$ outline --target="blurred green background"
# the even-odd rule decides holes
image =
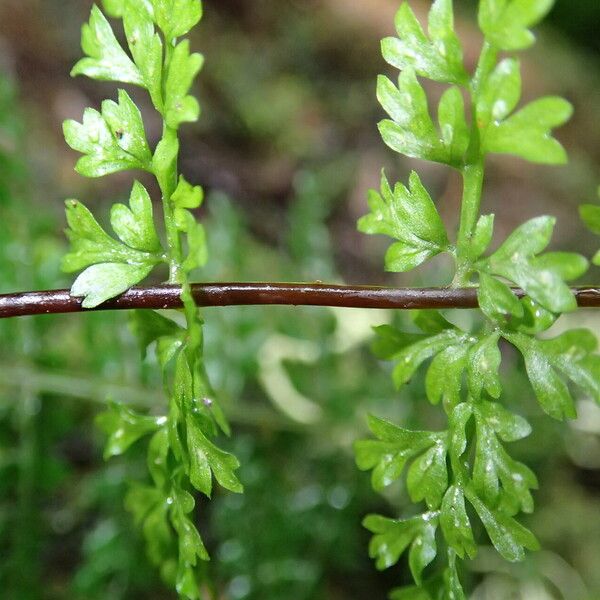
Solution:
[[[210,197],[201,215],[207,222],[212,259],[197,280],[314,280],[397,285],[446,284],[449,266],[442,260],[415,275],[384,275],[381,264],[385,242],[357,234],[354,222],[366,209],[366,191],[377,184],[382,165],[392,178],[405,177],[413,167],[421,172],[449,226],[456,224],[461,182],[445,169],[394,156],[380,141],[375,124],[383,116],[374,95],[376,74],[389,71],[379,54],[379,39],[392,33],[397,0],[205,0],[205,19],[192,40],[208,61],[196,90],[205,111],[199,124],[184,128],[182,169],[190,180],[204,185]],[[208,368],[236,429],[230,447],[242,460],[243,498],[219,492],[211,503],[200,501],[197,518],[214,560],[206,567],[225,600],[321,600],[383,598],[391,587],[409,579],[404,567],[377,574],[367,555],[368,536],[359,523],[373,509],[396,517],[412,509],[401,486],[382,499],[370,490],[369,476],[356,471],[350,445],[365,433],[365,415],[372,411],[420,429],[440,427],[439,414],[424,401],[421,380],[397,394],[389,379],[389,365],[377,363],[368,350],[372,325],[408,319],[406,315],[375,311],[292,308],[206,309]],[[0,598],[5,599],[146,599],[171,597],[146,561],[143,545],[122,502],[129,481],[145,478],[144,450],[138,446],[126,459],[101,462],[102,439],[92,421],[109,398],[155,411],[163,404],[158,370],[151,356],[143,365],[123,314],[87,314],[0,322]],[[83,180],[73,172],[75,157],[61,139],[61,122],[116,94],[112,85],[68,78],[69,69],[79,56],[79,31],[92,3],[85,0],[0,0],[0,292],[68,286],[70,280],[58,271],[64,243],[63,199],[76,196],[102,215],[129,191],[130,176],[117,175],[100,181]],[[505,357],[506,402],[534,423],[534,435],[518,445],[519,457],[533,467],[541,481],[536,512],[528,521],[545,548],[519,565],[505,564],[484,550],[463,576],[477,599],[600,599],[600,409],[581,398],[579,420],[567,426],[551,422],[538,411],[515,356]],[[501,157],[490,160],[484,210],[497,212],[498,240],[525,219],[549,212],[560,217],[555,246],[590,254],[598,244],[578,224],[576,205],[594,199],[600,164],[600,4],[595,0],[559,0],[537,44],[524,60],[525,97],[557,92],[575,104],[576,118],[558,134],[573,159],[567,167],[548,169]],[[473,17],[475,0],[455,2],[469,66],[476,60],[480,41]],[[160,137],[160,122],[142,94],[137,93],[153,143]],[[600,331],[600,316],[589,311],[567,319]],[[430,3],[414,0],[411,4],[424,15]],[[600,269],[588,273],[588,282],[600,281]]]

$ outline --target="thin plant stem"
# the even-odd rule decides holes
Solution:
[[[190,291],[197,306],[212,307],[271,305],[294,306],[325,306],[347,308],[393,309],[474,309],[478,307],[477,288],[395,288],[368,286],[352,286],[306,283],[295,284],[283,283],[205,283],[190,285]],[[175,285],[164,285],[152,287],[134,287],[115,299],[108,301],[93,309],[82,309],[82,300],[70,295],[69,290],[39,291],[0,295],[0,318],[95,311],[145,309],[161,310],[183,308],[182,287]],[[572,287],[580,308],[600,308],[600,287]],[[525,295],[521,289],[512,288],[519,298]]]

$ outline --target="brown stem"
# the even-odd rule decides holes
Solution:
[[[468,309],[478,307],[476,288],[453,289],[445,288],[391,288],[360,286],[347,286],[324,284],[252,283],[209,283],[192,285],[192,291],[197,305],[206,307],[244,305],[269,305],[326,306],[354,308],[393,309]],[[84,312],[80,299],[71,296],[68,290],[56,290],[0,295],[0,318],[46,314]],[[116,298],[92,310],[167,309],[182,308],[180,286],[163,285],[152,287],[135,287]],[[600,308],[600,288],[581,287],[572,289],[580,307]],[[522,296],[524,291],[515,289],[517,295]]]

